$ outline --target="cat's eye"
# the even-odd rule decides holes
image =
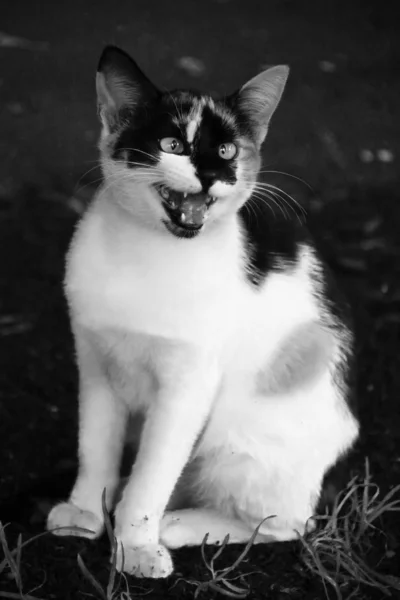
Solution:
[[[218,153],[220,157],[226,160],[230,160],[234,158],[236,156],[237,152],[237,148],[235,144],[231,143],[224,143],[226,144],[221,144],[218,149]]]
[[[161,150],[167,153],[178,154],[182,154],[184,150],[182,141],[177,138],[171,137],[164,137],[159,142]]]

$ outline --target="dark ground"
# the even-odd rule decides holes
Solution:
[[[233,90],[267,64],[288,63],[292,68],[291,78],[266,145],[265,168],[286,171],[309,182],[313,190],[288,177],[269,176],[267,180],[282,186],[306,206],[315,232],[325,248],[325,254],[352,303],[358,335],[360,414],[364,433],[349,466],[361,470],[368,455],[374,478],[385,492],[400,481],[400,373],[398,355],[400,318],[400,193],[398,188],[400,56],[399,29],[391,3],[371,2],[218,0],[159,2],[154,0],[108,3],[70,0],[64,7],[54,2],[13,2],[0,9],[0,32],[46,44],[13,48],[0,33],[0,318],[0,520],[15,522],[8,532],[11,540],[19,529],[27,537],[41,530],[48,503],[67,494],[74,475],[76,447],[76,373],[65,303],[62,296],[63,259],[74,225],[99,173],[83,174],[96,165],[97,124],[94,91],[94,70],[103,45],[114,42],[132,53],[157,84],[169,87],[184,85],[221,92]],[[34,594],[41,598],[79,598],[93,591],[77,569],[76,556],[79,551],[98,578],[107,577],[108,546],[105,540],[95,544],[46,536],[26,549],[22,563],[26,593],[45,579],[44,587]],[[285,544],[252,549],[245,571],[263,571],[265,575],[251,575],[251,598],[324,598],[323,588],[298,568],[298,546]],[[192,598],[194,589],[173,579],[167,582],[132,581],[134,597],[163,598]],[[382,572],[399,574],[400,521],[395,515],[383,521],[390,551],[379,565]],[[177,572],[188,578],[205,578],[198,549],[176,552]],[[201,60],[197,76],[191,62],[184,68],[183,56]],[[15,591],[15,583],[5,576],[0,590]],[[357,597],[381,598],[384,594],[363,590]],[[371,555],[375,564],[386,548],[373,548]],[[226,565],[240,552],[233,546],[227,553]]]

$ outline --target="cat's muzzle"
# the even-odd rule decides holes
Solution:
[[[162,199],[162,203],[165,210],[172,223],[178,227],[187,230],[197,231],[201,229],[208,217],[209,209],[212,204],[216,202],[216,198],[210,196],[202,192],[194,194],[172,190],[164,185],[162,185],[156,188]]]

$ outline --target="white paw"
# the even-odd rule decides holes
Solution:
[[[117,570],[139,577],[154,578],[164,578],[169,576],[173,571],[173,564],[171,556],[168,550],[162,544],[151,544],[135,547],[127,545],[123,545],[119,541],[117,552]]]
[[[103,532],[103,521],[93,513],[87,510],[83,510],[71,503],[64,502],[53,507],[48,516],[47,521],[47,529],[57,536],[72,536],[85,537],[91,539],[98,537]]]

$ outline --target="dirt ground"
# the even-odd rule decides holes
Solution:
[[[98,133],[94,87],[95,64],[105,43],[114,43],[129,51],[157,84],[169,88],[183,86],[223,93],[232,91],[267,65],[285,63],[291,66],[291,77],[281,105],[273,119],[265,151],[265,169],[284,171],[308,182],[270,173],[267,178],[292,194],[308,211],[310,224],[353,307],[358,337],[360,415],[364,432],[347,469],[361,470],[368,455],[374,478],[384,492],[400,482],[400,374],[398,354],[400,323],[400,193],[397,186],[400,149],[399,91],[400,27],[395,17],[395,3],[370,1],[225,0],[177,0],[166,4],[155,0],[120,1],[113,3],[71,0],[64,4],[44,0],[34,3],[21,0],[0,7],[0,520],[14,523],[8,528],[11,540],[19,530],[27,537],[43,530],[44,515],[52,502],[68,493],[76,468],[77,381],[72,344],[62,286],[65,252],[74,227],[98,179],[96,141]],[[78,551],[97,578],[107,580],[108,542],[91,543],[45,536],[23,552],[22,573],[26,592],[46,581],[33,595],[43,599],[75,599],[94,592],[75,563]],[[302,568],[296,543],[253,548],[244,570],[259,572],[250,576],[250,598],[325,598],[321,583]],[[177,574],[165,582],[130,580],[133,598],[193,598],[194,588],[177,578],[205,578],[199,549],[176,551]],[[386,533],[384,545],[371,549],[371,559],[384,573],[399,574],[400,520],[395,513],[380,524]],[[362,588],[356,598],[384,598],[382,593]],[[15,592],[15,582],[3,574],[0,590]],[[222,561],[229,565],[241,549],[230,547]]]

